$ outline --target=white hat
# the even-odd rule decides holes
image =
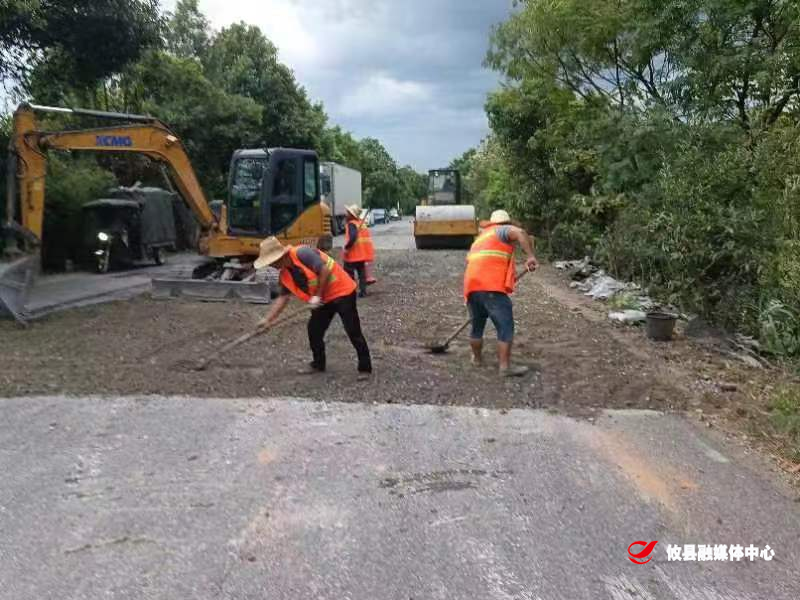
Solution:
[[[510,224],[511,220],[510,215],[504,210],[496,210],[491,214],[490,219],[491,224]]]
[[[277,238],[273,237],[269,237],[262,241],[260,245],[260,255],[254,263],[254,269],[260,269],[272,265],[285,255],[289,250],[287,247],[283,246]]]
[[[353,216],[354,218],[359,219],[362,211],[362,208],[354,204],[346,207],[345,210]]]

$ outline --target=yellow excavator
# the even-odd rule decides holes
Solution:
[[[423,249],[469,248],[479,230],[474,206],[462,204],[462,189],[460,171],[453,169],[438,169],[429,171],[429,186],[428,195],[416,209],[414,223],[414,233],[416,248]]]
[[[162,165],[176,189],[195,215],[201,230],[198,251],[210,259],[194,271],[192,279],[153,280],[154,293],[161,296],[181,294],[211,300],[235,298],[256,302],[269,302],[269,282],[259,281],[252,266],[263,238],[273,235],[290,244],[304,243],[327,249],[331,247],[330,212],[320,201],[319,160],[314,151],[281,148],[236,150],[231,160],[227,200],[215,211],[208,202],[182,143],[166,124],[153,117],[80,109],[45,107],[25,103],[14,113],[12,137],[9,150],[4,255],[0,268],[0,312],[25,322],[27,297],[39,268],[44,213],[48,150],[137,153],[144,155]],[[48,131],[38,128],[36,113],[57,113],[121,121],[125,124],[68,131]]]

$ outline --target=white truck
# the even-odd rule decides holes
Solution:
[[[362,208],[362,181],[361,172],[333,162],[322,162],[320,166],[320,176],[322,200],[331,209],[332,230],[335,236],[344,232],[345,224],[345,206],[356,205]]]

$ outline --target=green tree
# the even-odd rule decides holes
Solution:
[[[159,10],[158,0],[65,0],[12,0],[0,6],[0,78],[9,78],[21,84],[23,89],[31,69],[43,62],[54,64],[51,74],[57,74],[60,81],[69,81],[76,87],[87,88],[139,58],[145,49],[159,45],[163,22]]]
[[[321,105],[310,102],[304,89],[298,85],[291,70],[279,61],[276,48],[257,27],[239,23],[223,29],[212,41],[205,60],[206,72],[210,80],[219,85],[229,93],[250,98],[258,103],[262,111],[260,132],[261,142],[268,146],[283,146],[305,148],[319,148],[327,118]]]
[[[197,0],[178,0],[174,13],[168,15],[167,25],[165,31],[166,47],[171,53],[180,58],[193,58],[201,60],[206,56],[211,38],[209,21],[199,9]]]
[[[125,109],[156,115],[170,126],[180,136],[205,187],[214,194],[224,196],[230,159],[235,149],[256,146],[261,125],[261,108],[253,99],[225,92],[205,77],[200,63],[191,59],[183,59],[161,52],[150,52],[121,77],[119,98],[125,98]]]

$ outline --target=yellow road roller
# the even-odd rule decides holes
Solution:
[[[468,249],[479,231],[474,205],[461,205],[462,195],[461,176],[457,169],[439,169],[429,171],[429,186],[428,195],[416,209],[414,224],[414,234],[417,249]]]

